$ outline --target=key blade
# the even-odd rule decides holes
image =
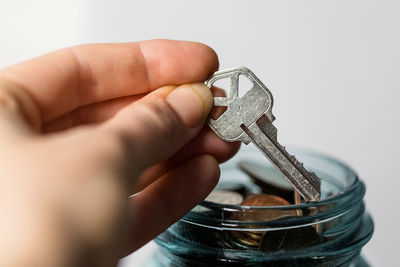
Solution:
[[[314,187],[319,189],[320,192],[321,184],[321,179],[316,176],[315,173],[311,172],[308,171],[304,168],[303,163],[299,162],[294,156],[289,154],[283,146],[281,146],[277,140],[277,130],[275,126],[270,122],[266,116],[262,116],[257,122],[258,127],[268,136],[283,153],[288,155],[292,163],[303,173],[309,173],[308,180],[312,183]]]
[[[272,137],[268,136],[268,132],[266,133],[262,130],[257,123],[254,123],[248,127],[244,125],[241,126],[244,131],[256,146],[287,179],[306,201],[316,201],[320,199],[320,194],[321,180],[313,173],[308,172],[301,163],[296,160],[296,158],[288,153],[285,148],[280,145],[276,140],[276,130],[274,131],[270,129],[269,132],[275,133]],[[270,122],[269,127],[275,127]]]
[[[216,81],[223,79],[230,79],[229,95],[226,97],[214,97],[214,106],[226,106],[226,110],[218,117],[214,119],[210,117],[208,120],[208,124],[211,130],[215,132],[218,137],[228,142],[240,141],[247,144],[251,141],[239,126],[242,124],[248,125],[256,121],[264,114],[273,122],[274,118],[271,111],[273,103],[272,93],[268,89],[255,75],[255,74],[245,67],[239,67],[216,72],[204,83],[211,88]],[[244,77],[252,83],[252,87],[243,96],[239,97],[239,88],[240,86],[239,77]]]

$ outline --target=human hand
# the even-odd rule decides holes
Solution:
[[[2,218],[0,222],[0,266],[109,266],[155,237],[207,196],[217,182],[219,175],[218,163],[227,159],[237,151],[239,145],[225,143],[202,126],[212,105],[212,94],[202,83],[218,66],[217,55],[208,47],[198,43],[162,40],[154,40],[137,43],[85,45],[62,50],[10,67],[0,72],[0,190]]]

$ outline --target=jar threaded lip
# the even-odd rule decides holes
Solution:
[[[295,205],[261,207],[263,206],[247,206],[220,204],[208,201],[203,201],[185,216],[156,239],[157,244],[163,249],[163,255],[178,266],[224,266],[228,263],[237,266],[264,266],[268,264],[283,266],[318,266],[322,265],[347,266],[358,262],[361,249],[371,239],[374,229],[372,218],[366,211],[363,199],[366,191],[365,185],[351,168],[339,161],[319,153],[300,150],[296,157],[300,154],[305,165],[308,164],[312,170],[323,177],[322,189],[324,198],[317,202],[312,202]],[[225,173],[228,173],[228,182],[234,181],[233,192],[243,192],[245,196],[249,192],[241,189],[248,187],[238,187],[233,175],[240,172],[235,164],[225,165]],[[259,162],[265,162],[264,158],[253,150],[250,154],[241,153],[240,157],[257,161],[257,154],[260,158]],[[250,177],[245,177],[247,182],[251,182]],[[279,217],[279,211],[285,216]]]
[[[200,226],[222,230],[257,231],[269,231],[302,227],[318,224],[332,220],[345,215],[351,211],[355,214],[359,215],[364,211],[363,200],[366,190],[365,184],[361,181],[357,175],[352,169],[342,162],[329,156],[322,155],[318,153],[301,149],[302,156],[309,160],[316,159],[341,170],[345,184],[342,189],[331,196],[315,202],[311,202],[282,206],[248,206],[223,204],[207,201],[201,202],[198,206],[183,217],[182,221]],[[238,214],[250,214],[266,212],[281,212],[282,214],[292,212],[300,212],[303,216],[283,216],[273,220],[266,221],[253,219],[249,221],[243,220],[243,216],[238,216]],[[318,173],[318,168],[314,170]],[[234,219],[239,217],[241,219]]]

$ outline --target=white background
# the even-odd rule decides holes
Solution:
[[[274,113],[281,143],[298,145],[321,151],[335,156],[350,164],[367,184],[366,204],[375,219],[376,230],[374,236],[362,252],[373,266],[395,266],[398,258],[399,220],[399,162],[400,108],[398,103],[400,95],[400,1],[362,1],[346,0],[324,1],[317,0],[309,1],[243,1],[224,0],[180,1],[102,1],[98,0],[84,1],[73,0],[65,1],[40,0],[36,1],[0,0],[0,68],[58,48],[89,42],[121,42],[155,38],[182,39],[200,41],[211,45],[219,55],[221,68],[246,66],[253,70],[272,92],[275,98]],[[123,266],[137,266],[131,259]]]

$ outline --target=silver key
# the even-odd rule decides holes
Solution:
[[[240,141],[246,144],[252,142],[288,180],[306,201],[316,201],[320,199],[321,181],[315,174],[306,170],[303,165],[293,156],[288,153],[285,148],[278,143],[277,138],[277,130],[272,123],[275,119],[272,113],[273,100],[271,92],[267,88],[248,68],[240,67],[216,72],[204,83],[210,88],[217,80],[230,78],[230,89],[228,97],[214,97],[214,106],[226,106],[227,110],[219,117],[215,120],[210,118],[208,122],[211,129],[222,139],[229,142]],[[239,75],[245,75],[252,83],[253,87],[241,97],[238,96],[239,84]]]

